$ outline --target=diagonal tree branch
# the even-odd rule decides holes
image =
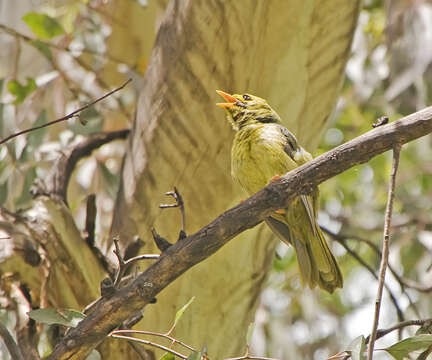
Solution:
[[[70,178],[75,167],[79,160],[91,154],[95,150],[99,148],[103,145],[114,140],[125,139],[131,131],[128,129],[92,134],[76,145],[64,152],[57,160],[43,184],[39,184],[41,188],[39,188],[34,191],[35,195],[42,194],[58,196],[67,204],[66,194]]]
[[[99,299],[86,319],[82,320],[77,327],[71,330],[56,347],[48,359],[83,359],[92,349],[103,341],[109,333],[128,317],[141,309],[163,289],[190,268],[209,257],[238,234],[259,224],[274,211],[286,207],[296,196],[309,193],[314,187],[354,166],[368,161],[375,156],[391,149],[397,144],[401,145],[428,134],[432,132],[432,106],[387,125],[374,129],[320,156],[287,174],[277,181],[272,183],[239,205],[227,211],[196,233],[172,245],[160,256],[159,260],[138,276],[133,282],[110,297]]]

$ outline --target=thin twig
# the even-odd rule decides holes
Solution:
[[[38,195],[42,194],[50,196],[54,195],[60,197],[67,205],[67,200],[66,198],[68,185],[73,171],[78,161],[87,156],[90,156],[93,151],[108,143],[109,142],[126,138],[131,131],[128,129],[106,132],[92,134],[73,146],[65,150],[52,167],[47,177],[37,186],[33,188],[33,195]]]
[[[178,207],[180,210],[182,218],[182,231],[180,234],[180,238],[182,238],[186,237],[186,218],[184,204],[183,198],[175,186],[174,190],[166,193],[167,196],[171,196],[175,199],[176,203],[172,204],[160,204],[159,207],[163,209],[166,208],[174,208]]]
[[[397,169],[398,169],[401,146],[400,144],[396,144],[393,149],[393,157],[392,168],[390,176],[390,181],[388,193],[387,204],[385,214],[383,241],[383,246],[379,277],[377,296],[375,304],[375,309],[374,318],[368,351],[367,360],[373,360],[373,354],[374,346],[377,334],[382,296],[385,279],[386,270],[388,262],[389,252],[389,241],[391,221],[395,188]]]
[[[110,96],[114,93],[122,89],[129,83],[133,80],[129,79],[120,86],[114,89],[102,96],[96,99],[74,111],[67,115],[58,119],[51,121],[42,125],[23,130],[16,133],[10,135],[5,138],[0,140],[0,145],[5,143],[10,140],[16,137],[26,133],[50,126],[57,123],[70,119],[70,118],[78,116],[77,114],[88,108],[98,102]]]
[[[116,330],[112,332],[112,334],[133,333],[145,335],[149,335],[153,336],[162,337],[169,340],[174,344],[175,343],[180,345],[192,351],[196,351],[193,347],[178,340],[169,335],[161,333],[148,331],[135,330],[131,330],[127,329],[129,330]]]
[[[142,254],[144,255],[139,255],[131,258],[126,261],[125,260],[125,265],[128,266],[137,261],[142,260],[154,260],[159,258],[161,256],[158,254]]]
[[[159,254],[149,254],[139,255],[129,259],[126,262],[121,254],[119,243],[119,238],[114,238],[113,240],[115,247],[113,251],[117,258],[119,263],[119,267],[115,278],[114,285],[115,288],[118,288],[122,279],[124,274],[130,265],[137,261],[142,260],[150,260],[159,258]]]
[[[418,320],[409,320],[401,322],[389,328],[385,329],[379,329],[377,330],[376,339],[383,337],[391,332],[410,326],[423,326],[428,323],[432,323],[432,318],[428,318],[430,319]],[[370,334],[365,340],[366,345],[368,343],[370,339]]]
[[[5,325],[0,321],[0,336],[3,340],[3,341],[7,348],[12,359],[19,360],[24,360],[23,356],[17,344]]]
[[[272,358],[263,357],[247,355],[243,355],[243,356],[232,358],[228,358],[223,360],[241,360],[245,359],[262,360],[276,360],[278,359]]]
[[[427,293],[432,291],[432,285],[424,285],[419,283],[415,281],[404,277],[398,273],[390,263],[388,263],[388,268],[391,272],[400,285],[403,290],[405,286],[406,287],[414,289],[420,292]],[[360,237],[356,235],[339,235],[345,239],[349,239],[356,240],[362,242],[366,244],[378,255],[381,260],[382,257],[382,253],[378,246],[370,240],[365,238]],[[398,225],[394,226],[390,226],[390,231],[398,227]]]
[[[184,355],[180,353],[165,346],[149,341],[128,336],[111,334],[108,336],[115,338],[138,342],[147,345],[155,347],[161,349],[174,355],[182,359],[187,359],[187,356]]]
[[[364,267],[368,270],[371,275],[378,281],[378,276],[373,268],[368,264],[354,251],[346,244],[345,239],[341,234],[337,234],[322,226],[320,226],[323,231],[330,236],[342,246],[347,252],[349,254],[355,259]],[[395,296],[389,286],[385,283],[384,285],[389,294],[390,298],[394,305],[399,321],[404,321],[404,315]]]

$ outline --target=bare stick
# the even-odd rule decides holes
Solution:
[[[261,357],[254,356],[248,355],[244,355],[240,357],[230,358],[224,359],[227,360],[241,360],[245,359],[260,360],[277,360],[273,358]]]
[[[186,236],[186,218],[184,204],[183,198],[179,192],[176,187],[174,187],[174,191],[167,192],[166,194],[167,196],[171,196],[175,199],[176,203],[172,204],[160,204],[159,208],[173,208],[178,207],[180,210],[182,218],[182,229],[181,238],[187,237]]]
[[[409,326],[423,326],[427,324],[432,324],[432,318],[428,318],[430,319],[418,320],[409,320],[401,322],[389,328],[385,329],[379,329],[377,330],[376,339],[378,339],[396,330],[399,330]],[[366,344],[369,342],[370,336],[368,336],[365,340]]]
[[[373,360],[373,354],[374,346],[377,334],[382,296],[385,278],[386,270],[388,264],[389,250],[389,241],[391,221],[393,205],[396,176],[399,163],[399,157],[401,148],[401,144],[396,144],[393,149],[393,160],[388,193],[387,204],[385,214],[383,246],[381,262],[380,267],[378,288],[376,301],[375,304],[375,309],[374,318],[368,351],[367,360]]]
[[[160,344],[145,340],[136,338],[129,336],[111,334],[108,336],[115,338],[138,342],[147,345],[155,347],[161,349],[174,355],[182,359],[187,359],[187,356],[186,356]]]
[[[121,329],[123,330],[116,330],[111,333],[112,334],[119,334],[132,333],[145,335],[149,335],[153,336],[162,337],[171,341],[172,344],[178,344],[192,351],[196,351],[194,348],[174,338],[169,335],[161,333],[148,331],[134,330],[125,330]]]
[[[346,240],[341,234],[337,234],[322,226],[321,228],[324,232],[330,236],[342,246],[343,246],[346,251],[364,267],[368,270],[371,275],[377,280],[379,279],[374,269],[367,263],[354,251],[346,244]],[[393,293],[389,286],[385,282],[384,286],[388,292],[391,300],[394,304],[399,321],[404,321],[404,316],[396,297]]]
[[[24,359],[20,350],[17,344],[4,324],[0,321],[0,336],[3,340],[7,348],[12,359],[20,360],[24,360]]]
[[[60,122],[70,119],[70,118],[78,116],[77,114],[88,108],[98,102],[110,96],[114,93],[122,89],[129,83],[133,80],[129,79],[120,86],[114,89],[102,96],[96,99],[76,110],[65,116],[55,120],[49,122],[42,125],[26,129],[10,135],[0,140],[0,145],[5,143],[14,138],[23,134],[31,132],[42,128],[47,127]]]
[[[114,283],[114,287],[117,288],[119,287],[121,280],[128,267],[135,262],[141,260],[158,259],[160,255],[156,254],[149,254],[139,255],[129,259],[126,262],[121,254],[119,243],[119,239],[114,237],[113,241],[114,241],[115,248],[113,251],[117,258],[119,263],[119,266]]]

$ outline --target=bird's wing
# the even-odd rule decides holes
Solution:
[[[282,241],[288,245],[292,245],[293,241],[292,234],[289,228],[285,223],[278,220],[273,217],[269,217],[265,219],[265,221],[270,228]]]
[[[312,159],[312,156],[300,146],[299,146],[295,137],[289,130],[279,124],[279,130],[284,137],[284,149],[285,153],[289,155],[297,164],[299,166]],[[303,204],[304,204],[310,222],[315,236],[317,233],[317,216],[318,202],[318,188],[310,195],[300,195]]]

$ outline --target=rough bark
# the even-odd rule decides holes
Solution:
[[[233,133],[222,112],[213,105],[218,100],[214,90],[219,88],[231,92],[249,92],[267,98],[281,116],[285,125],[297,135],[303,145],[311,151],[315,147],[335,102],[342,78],[359,9],[359,1],[210,1],[170,1],[162,19],[145,77],[132,136],[124,164],[121,187],[114,216],[112,234],[117,235],[126,243],[136,234],[149,241],[152,226],[172,240],[178,236],[179,215],[171,210],[159,210],[157,204],[165,201],[163,194],[177,185],[186,202],[189,233],[195,231],[229,206],[237,203],[244,194],[233,184],[230,176],[229,155]],[[246,329],[253,316],[259,294],[272,259],[275,242],[266,227],[261,226],[245,234],[199,267],[193,269],[158,296],[158,305],[146,309],[143,328],[161,332],[169,328],[176,310],[195,295],[197,299],[179,323],[175,336],[199,348],[206,343],[212,356],[219,359],[226,355],[238,355],[244,346]],[[136,14],[123,13],[122,18],[130,16],[132,23],[137,24]],[[151,240],[144,251],[155,251]]]

